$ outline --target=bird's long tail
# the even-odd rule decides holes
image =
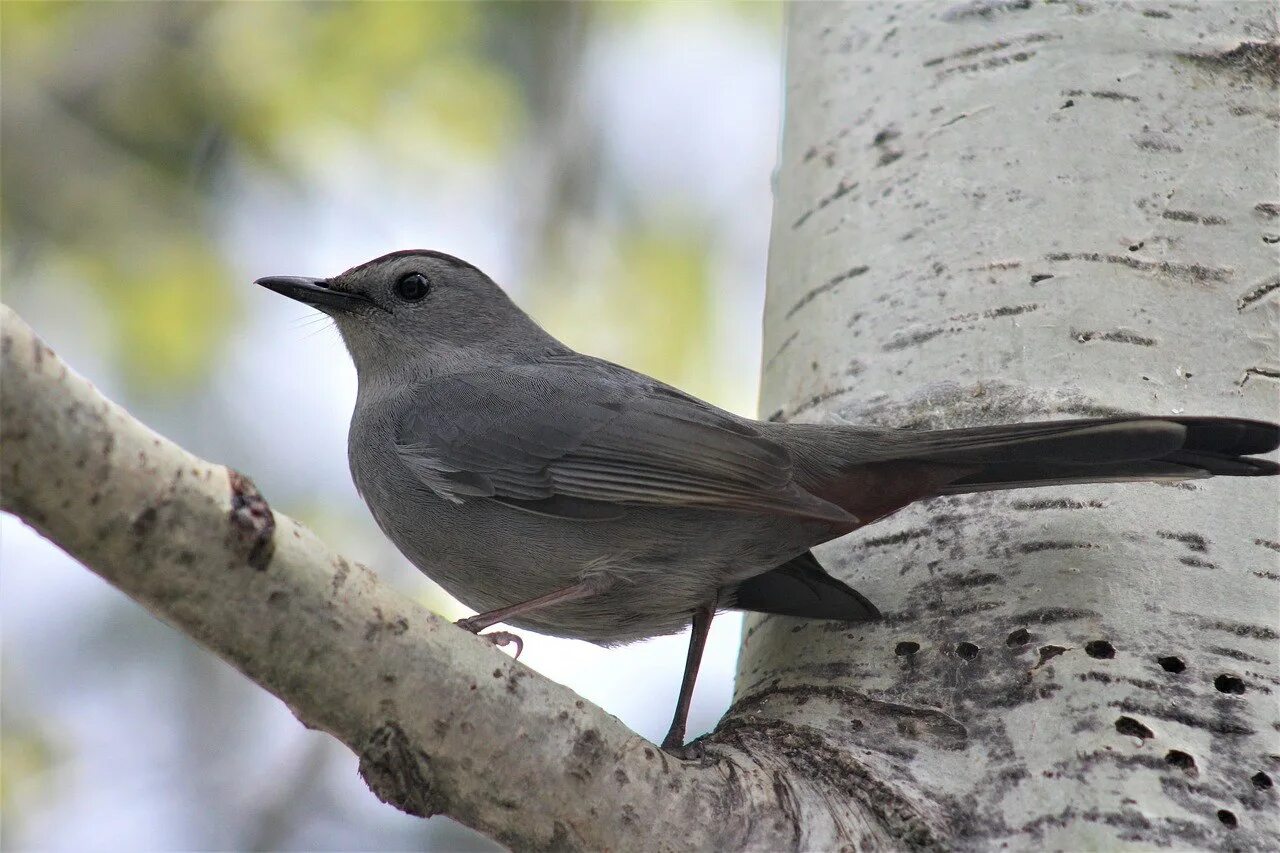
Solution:
[[[1122,417],[1114,418],[1048,422],[905,434],[893,442],[894,458],[980,467],[975,471],[941,487],[942,495],[1058,484],[1190,479],[1214,476],[1262,476],[1280,474],[1278,463],[1250,457],[1275,450],[1280,444],[1280,425],[1244,419],[1204,417]]]

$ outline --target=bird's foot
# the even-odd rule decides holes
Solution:
[[[699,761],[706,757],[706,750],[700,738],[687,744],[665,740],[662,746],[662,750],[673,757],[686,761]]]
[[[470,618],[458,619],[455,625],[480,637],[487,640],[493,645],[500,648],[513,644],[515,645],[515,651],[514,658],[518,660],[523,650],[523,640],[517,635],[507,631],[493,631],[486,634],[479,633],[485,626],[477,626]]]

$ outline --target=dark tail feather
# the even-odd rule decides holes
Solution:
[[[880,618],[878,609],[857,591],[826,573],[811,552],[806,552],[776,569],[746,580],[728,594],[726,598],[730,606],[743,610],[808,618],[845,621],[868,621]]]
[[[917,440],[907,439],[899,451],[902,458],[962,465],[980,465],[981,469],[942,488],[944,494],[1074,483],[1177,480],[1219,476],[1266,476],[1280,473],[1280,464],[1248,456],[1273,451],[1280,445],[1280,425],[1230,418],[1144,418],[1140,417],[1051,422],[922,433]]]

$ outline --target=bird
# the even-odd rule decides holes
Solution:
[[[1256,457],[1280,446],[1280,425],[1238,418],[1140,415],[1034,422],[927,431],[833,424],[770,422],[738,416],[637,371],[571,349],[544,330],[477,266],[435,250],[399,250],[327,278],[270,275],[255,283],[331,316],[356,367],[358,389],[348,435],[348,460],[354,484],[381,530],[408,560],[476,614],[456,623],[473,634],[500,624],[611,647],[692,627],[683,677],[664,750],[683,749],[688,712],[710,625],[717,611],[730,609],[856,623],[880,618],[875,604],[824,569],[810,550],[923,500],[944,495],[1061,484],[1275,475],[1280,465]],[[485,634],[499,645],[518,639],[506,631]]]

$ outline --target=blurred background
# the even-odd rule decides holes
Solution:
[[[773,3],[110,3],[5,2],[0,8],[0,165],[3,296],[68,362],[147,423],[198,454],[249,473],[276,508],[306,521],[332,545],[373,567],[389,582],[452,618],[465,613],[401,558],[379,534],[350,484],[344,448],[355,377],[336,332],[321,315],[250,284],[264,274],[330,275],[395,248],[436,248],[476,262],[565,343],[663,378],[733,411],[754,414],[780,84],[780,9]],[[355,758],[325,735],[304,730],[281,703],[106,585],[14,519],[0,518],[0,846],[7,850],[318,849],[488,850],[494,845],[445,819],[416,820],[379,803],[357,778]],[[687,638],[672,637],[611,651],[525,633],[524,662],[571,687],[651,739],[664,734],[678,686]],[[690,736],[708,730],[728,705],[739,619],[717,619],[692,714]]]

